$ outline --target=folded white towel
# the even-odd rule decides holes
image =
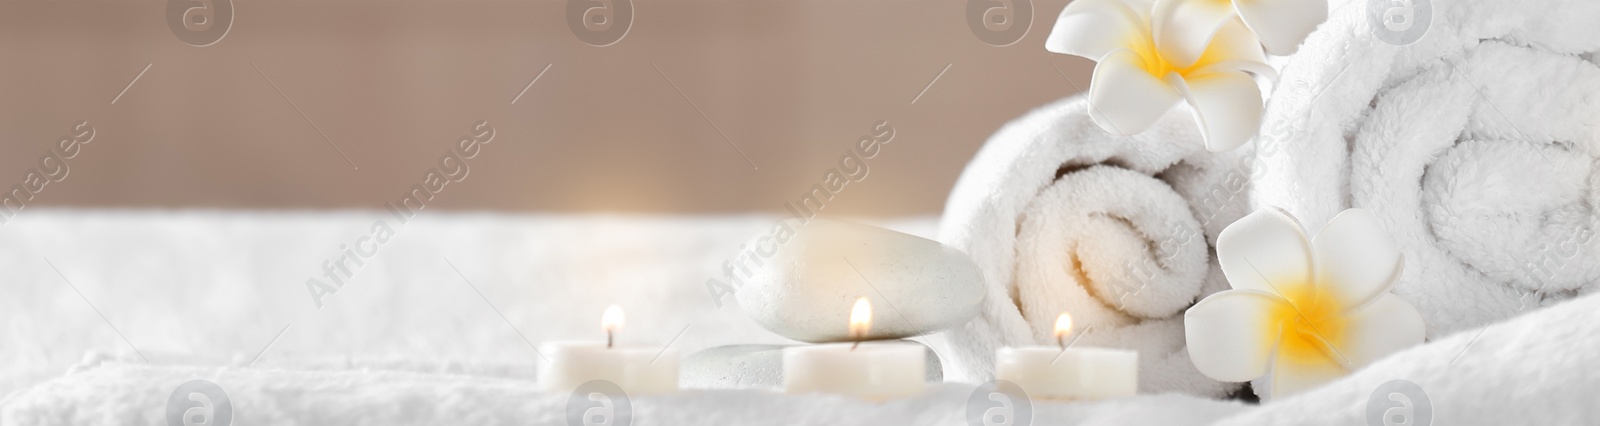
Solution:
[[[968,252],[980,265],[991,290],[980,318],[948,334],[946,379],[979,382],[992,378],[994,350],[1004,346],[1057,344],[1052,332],[1059,312],[1072,314],[1079,345],[1139,349],[1141,392],[1179,391],[1221,397],[1239,386],[1212,381],[1196,372],[1184,348],[1181,313],[1200,297],[1228,287],[1211,254],[1217,232],[1246,212],[1248,150],[1217,154],[1206,152],[1186,107],[1175,108],[1149,131],[1129,138],[1105,133],[1089,119],[1087,102],[1071,97],[1033,111],[997,132],[970,163],[951,194],[941,221],[940,240]]]
[[[1432,337],[1496,321],[1520,311],[1600,289],[1600,241],[1595,237],[1600,199],[1600,136],[1600,68],[1580,55],[1600,49],[1600,2],[1589,0],[1486,0],[1478,1],[1433,1],[1431,13],[1415,15],[1417,25],[1428,25],[1427,33],[1413,44],[1399,47],[1377,38],[1361,1],[1336,11],[1287,64],[1269,104],[1258,144],[1251,198],[1254,207],[1276,206],[1288,210],[1314,231],[1345,208],[1365,208],[1376,214],[1402,247],[1406,264],[1394,291],[1421,309]]]

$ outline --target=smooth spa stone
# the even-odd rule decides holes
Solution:
[[[683,388],[700,389],[782,388],[784,384],[784,349],[795,346],[777,345],[732,345],[709,348],[695,353],[681,360],[680,383]],[[942,383],[942,367],[938,358],[932,350],[927,350],[925,362],[926,381],[930,383]],[[918,343],[913,341],[899,340],[894,343]],[[874,344],[884,342],[868,342]]]
[[[744,313],[766,329],[794,340],[817,343],[851,341],[848,317],[857,298],[868,298],[873,312],[870,329],[864,340],[896,339],[932,333],[964,324],[979,314],[985,293],[981,271],[966,253],[935,241],[874,226],[816,218],[802,226],[792,218],[784,223],[797,231],[784,243],[775,238],[757,240],[746,262],[753,266],[750,278],[737,290],[737,300]]]

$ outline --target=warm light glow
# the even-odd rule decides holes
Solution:
[[[870,330],[872,315],[872,311],[867,298],[861,296],[855,303],[850,314],[849,330],[852,337],[858,339],[863,338]]]
[[[617,331],[624,326],[625,317],[623,312],[619,305],[612,305],[605,310],[602,316],[602,328],[605,332],[610,333]]]
[[[1059,315],[1054,327],[1054,335],[1057,340],[1062,340],[1071,334],[1072,330],[1072,320],[1069,314],[1064,312]]]

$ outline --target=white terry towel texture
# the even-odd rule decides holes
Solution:
[[[1595,312],[1600,311],[1600,295],[1591,295],[1474,330],[1466,330],[1397,353],[1322,387],[1269,403],[1216,423],[1215,426],[1254,425],[1357,425],[1366,424],[1469,425],[1594,425],[1600,413],[1595,395],[1600,389],[1600,371],[1593,367],[1600,362],[1600,321],[1595,321]],[[1416,384],[1400,398],[1390,394],[1388,384],[1399,379]],[[1410,414],[1410,423],[1394,422],[1405,417],[1381,421],[1385,412],[1395,416]],[[1411,403],[1408,411],[1400,401]]]
[[[1078,345],[1137,349],[1140,356],[1140,392],[1175,391],[1219,397],[1237,390],[1240,385],[1216,382],[1196,372],[1185,350],[1182,313],[1200,297],[1228,287],[1215,262],[1212,248],[1220,229],[1245,214],[1250,154],[1244,149],[1216,155],[1205,150],[1187,107],[1176,107],[1151,129],[1133,137],[1114,136],[1100,129],[1089,119],[1087,102],[1075,96],[1044,106],[1010,123],[993,135],[963,172],[948,201],[941,221],[940,240],[969,253],[980,266],[989,289],[982,314],[969,324],[949,332],[946,379],[977,383],[993,378],[995,349],[1007,346],[1057,345],[1053,330],[1059,312],[1072,315]]]
[[[1431,338],[1496,321],[1520,312],[1595,291],[1600,285],[1600,251],[1595,236],[1600,188],[1600,136],[1600,72],[1590,52],[1600,49],[1600,2],[1589,0],[1436,0],[1428,17],[1428,32],[1413,44],[1398,47],[1377,38],[1360,1],[1335,12],[1283,69],[1257,141],[1251,195],[1253,207],[1282,207],[1315,231],[1346,207],[1372,210],[1400,245],[1406,261],[1394,291],[1420,308]]]

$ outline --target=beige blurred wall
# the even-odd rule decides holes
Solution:
[[[896,129],[894,139],[872,160],[866,180],[848,185],[828,206],[829,213],[887,215],[938,213],[959,173],[987,136],[1012,117],[1086,87],[1092,62],[1044,51],[1044,39],[1065,1],[1034,2],[1031,31],[1014,46],[984,44],[967,26],[966,1],[723,1],[636,0],[634,22],[622,41],[599,48],[577,39],[565,21],[566,1],[236,1],[229,33],[214,45],[198,48],[180,41],[166,23],[166,1],[23,1],[0,1],[0,185],[21,183],[30,167],[81,119],[95,127],[96,137],[69,161],[70,175],[39,192],[29,206],[263,209],[379,208],[404,194],[479,119],[496,128],[496,138],[473,160],[467,180],[447,185],[428,208],[523,211],[679,213],[782,211],[784,203],[800,196],[881,119]]]

